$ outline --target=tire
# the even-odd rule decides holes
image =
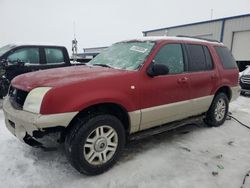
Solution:
[[[3,99],[3,94],[1,90],[1,87],[0,89],[0,99]]]
[[[0,83],[0,99],[1,99],[7,95],[8,93],[9,84],[6,80],[2,80],[1,78]]]
[[[243,96],[245,96],[245,91],[241,91],[240,94]]]
[[[4,88],[2,84],[3,84],[1,79],[0,82],[0,99],[2,99],[4,95]]]
[[[204,121],[208,126],[213,127],[217,127],[221,125],[225,122],[228,112],[229,104],[229,100],[225,93],[218,93],[213,100],[213,101],[209,109],[206,114]]]
[[[119,158],[121,154],[125,144],[125,131],[123,125],[119,119],[112,115],[96,115],[96,116],[77,121],[69,133],[66,137],[65,142],[65,148],[67,157],[73,167],[81,173],[88,175],[97,175],[102,173],[106,171],[114,165]]]

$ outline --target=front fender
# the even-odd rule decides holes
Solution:
[[[118,91],[111,90],[107,90],[103,91],[100,90],[96,91],[81,93],[76,93],[72,91],[71,95],[64,94],[66,93],[54,94],[54,95],[50,92],[46,94],[43,100],[40,113],[43,114],[50,114],[70,112],[74,112],[83,110],[87,108],[88,107],[98,104],[109,103],[113,103],[121,106],[128,112],[133,111],[137,109],[139,100],[138,99],[135,95],[117,90]]]

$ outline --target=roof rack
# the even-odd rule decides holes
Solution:
[[[214,42],[221,43],[220,41],[213,39],[209,39],[198,37],[191,36],[183,35],[178,35],[175,37],[183,37],[196,39],[205,40],[210,42]]]

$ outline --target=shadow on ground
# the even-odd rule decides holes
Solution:
[[[126,145],[121,158],[119,159],[119,163],[123,163],[123,162],[132,160],[139,154],[146,152],[162,143],[176,142],[174,141],[181,135],[188,134],[193,131],[197,131],[201,129],[205,129],[207,128],[202,121],[200,124],[189,124],[176,129],[152,136],[149,136],[145,138],[131,141],[129,141]],[[27,154],[26,152],[26,157],[34,159],[34,165],[45,165],[52,166],[56,168],[60,169],[61,173],[72,174],[70,175],[76,176],[74,175],[81,177],[81,175],[75,170],[71,166],[68,161],[65,155],[64,148],[64,144],[62,144],[54,151],[44,151],[40,149],[33,148],[29,148]],[[182,149],[190,153],[190,148],[183,147]]]
[[[121,161],[126,160],[130,160],[135,156],[140,153],[149,150],[162,143],[173,142],[177,139],[178,139],[178,136],[185,134],[189,134],[190,132],[199,130],[203,128],[209,128],[202,122],[198,123],[200,124],[188,124],[179,128],[164,132],[160,134],[155,135],[146,137],[145,138],[131,141],[128,142],[124,150],[123,155],[121,159]],[[188,148],[180,148],[189,152],[191,150]]]

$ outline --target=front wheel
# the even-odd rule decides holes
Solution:
[[[66,153],[73,167],[74,167],[80,172],[89,175],[96,175],[104,172],[114,165],[120,156],[125,143],[125,132],[122,124],[120,120],[114,116],[110,115],[98,115],[83,121],[79,121],[67,136],[65,141],[65,145]]]
[[[229,104],[229,100],[227,96],[223,93],[220,93],[216,95],[207,113],[206,112],[205,123],[209,126],[217,127],[221,125],[225,122],[228,112]]]

